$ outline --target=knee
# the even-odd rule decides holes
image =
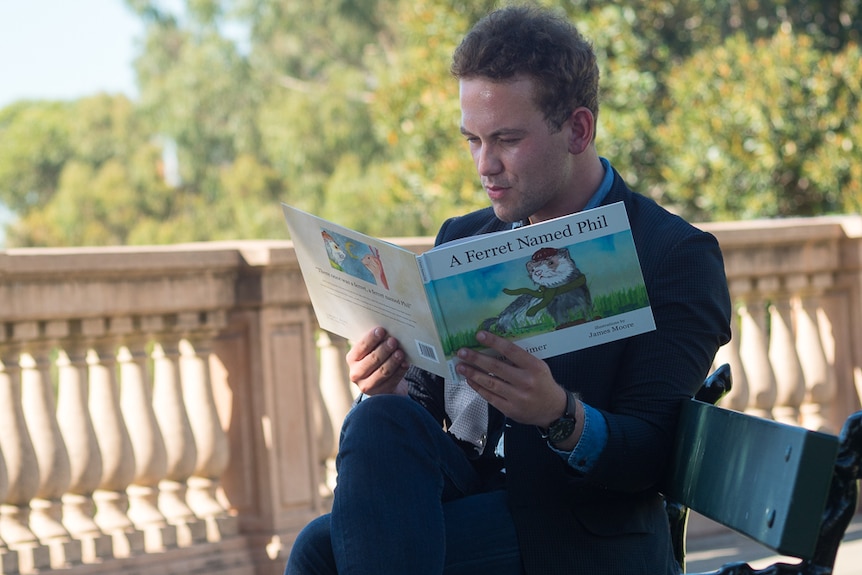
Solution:
[[[328,514],[317,518],[309,523],[299,534],[292,547],[285,570],[283,575],[320,575],[329,574],[333,575],[337,573],[334,556],[332,550],[330,526],[330,517]]]
[[[433,423],[433,419],[425,408],[409,397],[392,395],[380,395],[366,398],[351,410],[344,421],[343,430],[350,430],[369,427],[379,430],[384,427],[413,429],[429,420]]]

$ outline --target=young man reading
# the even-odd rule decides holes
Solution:
[[[460,351],[462,382],[451,382],[408,365],[400,343],[378,327],[356,342],[347,356],[351,379],[365,395],[345,419],[337,461],[338,479],[331,513],[313,521],[298,535],[285,574],[453,575],[668,574],[675,572],[667,520],[656,485],[666,466],[681,402],[695,393],[709,370],[717,349],[729,340],[731,309],[721,254],[715,239],[632,191],[595,147],[599,74],[592,48],[568,21],[535,8],[511,7],[487,15],[467,34],[453,56],[452,71],[460,85],[461,127],[491,206],[443,223],[437,244],[472,235],[492,233],[620,201],[625,203],[656,324],[653,332],[542,360],[491,333],[479,331],[476,339],[499,352],[504,361],[466,349]]]

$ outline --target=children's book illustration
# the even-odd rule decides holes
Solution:
[[[527,275],[536,287],[503,288],[502,293],[518,297],[498,315],[483,321],[480,327],[504,335],[516,335],[519,326],[529,325],[541,310],[546,310],[553,322],[554,329],[559,329],[600,318],[593,315],[592,302],[586,276],[579,270],[568,249],[547,247],[537,250],[525,264]]]
[[[373,246],[350,239],[332,230],[322,229],[321,234],[329,261],[331,267],[342,272],[388,289],[388,284],[382,260],[378,249]]]

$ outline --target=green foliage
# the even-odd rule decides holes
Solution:
[[[18,215],[7,231],[9,245],[38,246],[160,243],[201,240],[286,237],[278,203],[283,200],[365,232],[389,237],[434,233],[444,218],[488,204],[459,132],[457,85],[448,74],[451,52],[474,21],[496,5],[496,1],[431,0],[186,0],[175,14],[157,0],[125,0],[147,27],[135,65],[141,99],[97,95],[74,102],[20,102],[0,110],[0,202]],[[861,1],[857,0],[747,0],[629,0],[623,3],[535,0],[566,13],[594,43],[603,75],[597,146],[632,185],[691,219],[702,220],[859,212],[862,207]]]
[[[385,147],[386,187],[376,193],[386,194],[401,218],[414,225],[409,228],[398,226],[391,235],[434,234],[442,219],[486,205],[486,201],[459,130],[460,115],[457,85],[449,75],[451,54],[472,22],[491,7],[490,3],[475,2],[469,7],[426,0],[402,3],[393,21],[397,50],[382,45],[369,55],[378,85],[370,105],[375,136]]]
[[[738,34],[717,48],[704,50],[679,66],[668,82],[674,106],[667,123],[658,130],[660,144],[668,152],[662,173],[669,201],[697,217],[721,219],[819,214],[858,211],[862,205],[859,179],[853,179],[861,156],[855,142],[862,110],[858,80],[862,74],[857,46],[837,54],[813,51],[813,41],[806,36],[778,32],[773,38],[751,42]],[[706,75],[712,82],[700,81]]]
[[[58,103],[36,104],[21,102],[0,111],[0,200],[13,211],[23,214],[49,200],[55,191],[63,166],[73,155],[71,135],[69,105]]]

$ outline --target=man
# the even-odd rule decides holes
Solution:
[[[408,366],[401,344],[378,327],[356,343],[347,355],[351,379],[365,395],[345,419],[337,462],[339,474],[332,512],[310,523],[298,537],[286,569],[286,574],[521,574],[658,574],[675,572],[666,516],[656,487],[668,458],[680,403],[694,393],[706,376],[718,347],[729,340],[730,301],[717,241],[629,189],[594,146],[598,103],[598,69],[591,47],[567,21],[536,9],[515,6],[494,12],[475,25],[455,52],[452,70],[460,85],[461,128],[492,206],[444,223],[436,243],[533,223],[621,200],[626,206],[657,328],[653,332],[544,360],[537,359],[514,344],[481,330],[476,339],[503,355],[503,361],[465,349],[459,352],[461,376],[487,402],[479,412],[463,411],[450,397],[468,388]],[[482,427],[478,436],[467,431],[477,419]]]

